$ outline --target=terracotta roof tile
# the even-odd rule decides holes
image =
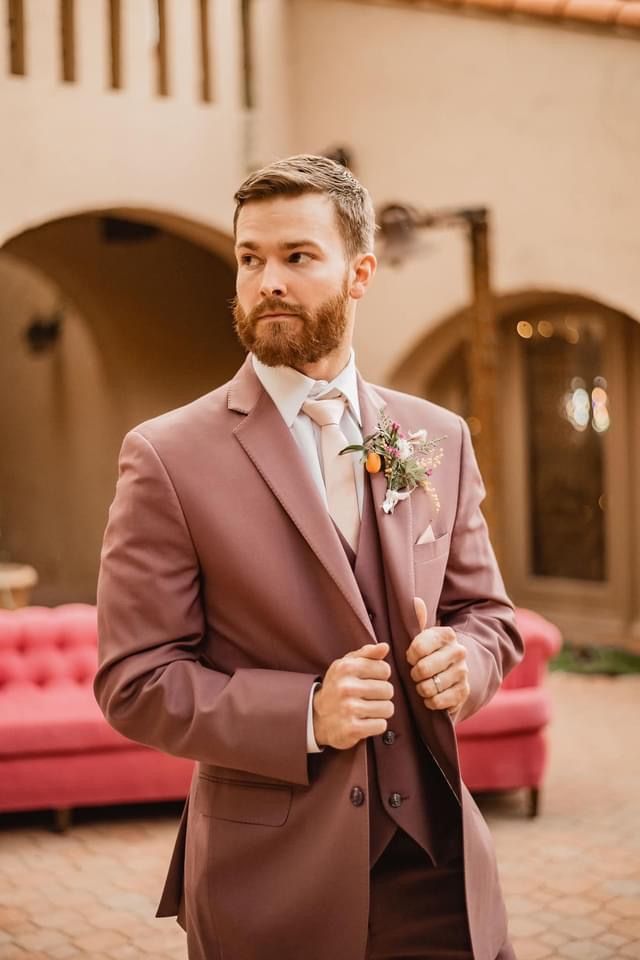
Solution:
[[[621,8],[616,21],[617,25],[625,27],[634,28],[640,30],[640,2],[626,2],[621,4]]]
[[[557,18],[561,13],[565,0],[515,0],[512,6],[513,11],[524,14],[552,18]]]
[[[564,6],[562,14],[565,18],[608,24],[615,23],[617,15],[628,0],[569,0]]]
[[[399,5],[425,9],[432,5],[471,10],[482,10],[498,14],[516,14],[551,20],[562,23],[581,23],[640,37],[640,0],[427,0],[354,0],[356,2],[389,6]]]

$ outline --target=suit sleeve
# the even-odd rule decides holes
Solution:
[[[170,754],[301,785],[308,785],[306,726],[309,696],[317,676],[269,669],[239,669],[230,676],[210,668],[200,657],[206,630],[200,592],[200,570],[197,556],[177,494],[155,447],[140,433],[134,430],[125,437],[120,455],[118,482],[104,538],[98,584],[98,669],[94,682],[95,697],[108,722],[126,737]],[[208,636],[206,642],[215,644],[215,637]]]
[[[460,472],[457,509],[449,555],[438,611],[439,624],[454,628],[458,639],[466,648],[471,693],[455,720],[461,720],[474,713],[494,695],[505,676],[523,656],[523,642],[516,625],[513,604],[507,595],[490,539],[487,525],[480,508],[486,492],[477,462],[468,425],[459,417],[462,432]]]

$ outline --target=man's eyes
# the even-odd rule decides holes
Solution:
[[[305,263],[313,259],[312,255],[310,253],[303,251],[294,251],[288,255],[287,262],[294,264],[300,264]],[[258,265],[261,261],[255,254],[244,254],[240,256],[239,261],[242,266],[253,267]]]

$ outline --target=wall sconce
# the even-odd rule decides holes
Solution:
[[[25,331],[24,336],[29,352],[36,354],[41,354],[51,350],[59,339],[61,333],[64,314],[62,309],[58,308],[48,315],[40,314],[33,315]]]

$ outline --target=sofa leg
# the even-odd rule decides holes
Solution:
[[[531,787],[529,793],[527,814],[530,818],[534,818],[538,815],[539,809],[539,787]]]
[[[54,831],[60,833],[65,833],[70,828],[72,821],[72,812],[70,808],[59,808],[54,810]]]

